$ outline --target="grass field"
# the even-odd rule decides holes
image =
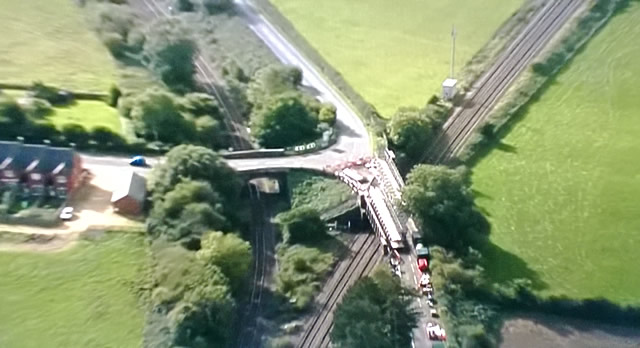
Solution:
[[[68,107],[62,107],[54,108],[54,112],[45,118],[49,122],[53,124],[59,129],[66,124],[74,123],[79,124],[89,131],[98,126],[105,126],[117,133],[121,133],[121,126],[119,114],[117,110],[100,101],[95,101],[81,100]]]
[[[492,225],[491,239],[497,247],[488,252],[489,260],[486,268],[495,280],[502,280],[526,274],[516,261],[523,261],[539,281],[541,295],[565,295],[577,298],[603,297],[622,304],[640,304],[640,260],[637,256],[640,242],[640,162],[637,157],[640,152],[640,99],[636,96],[640,86],[640,46],[629,44],[640,40],[640,3],[636,2],[610,22],[557,78],[537,102],[533,103],[522,119],[503,140],[503,145],[481,160],[474,170],[473,179],[479,205],[487,212]]]
[[[399,2],[384,0],[353,1],[333,0],[318,1],[312,0],[272,0],[273,4],[282,12],[331,65],[337,69],[354,88],[384,116],[388,117],[400,106],[423,106],[432,94],[440,92],[440,85],[449,73],[451,42],[451,28],[454,23],[458,32],[456,61],[459,68],[487,42],[498,27],[522,4],[523,0],[492,0],[488,1],[466,0],[455,1],[407,0]]]
[[[115,64],[106,48],[102,45],[87,24],[81,9],[77,7],[75,1],[63,0],[32,0],[26,1],[0,0],[0,23],[2,23],[2,33],[0,37],[0,81],[29,84],[37,80],[64,88],[97,91],[106,91],[110,84],[116,80]]]
[[[103,236],[97,241],[81,241],[71,249],[53,253],[0,252],[0,273],[2,277],[0,284],[0,346],[5,347],[37,348],[42,347],[140,347],[142,337],[144,312],[133,291],[136,283],[141,281],[148,259],[147,249],[142,235],[125,234]]]

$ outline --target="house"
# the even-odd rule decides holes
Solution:
[[[143,208],[146,195],[146,182],[145,178],[132,171],[118,183],[118,187],[114,190],[111,201],[115,211],[128,215],[137,215],[141,213]]]
[[[42,195],[47,192],[51,192],[60,197],[65,197],[79,186],[79,179],[82,172],[82,162],[80,157],[73,149],[52,147],[45,145],[29,145],[16,142],[0,141],[0,188],[18,185],[28,189],[32,195]]]

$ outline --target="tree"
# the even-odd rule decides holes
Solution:
[[[148,66],[153,71],[170,87],[176,89],[191,88],[194,83],[193,77],[195,70],[194,60],[197,48],[195,43],[189,37],[185,29],[179,20],[171,18],[156,21],[149,28],[146,33],[146,40],[143,46],[144,56]]]
[[[0,94],[0,123],[10,123],[13,125],[21,125],[27,122],[27,119],[25,114],[16,100],[7,95]]]
[[[201,262],[190,263],[195,270],[189,270],[189,276],[181,280],[185,283],[180,295],[179,300],[173,307],[169,313],[170,326],[174,334],[172,346],[191,347],[225,347],[231,335],[230,329],[233,321],[235,302],[231,296],[228,281],[219,268],[212,265],[207,265]]]
[[[83,147],[87,145],[90,138],[90,136],[86,129],[82,126],[78,124],[65,124],[62,128],[62,133],[64,137],[65,137],[67,141],[75,143],[78,147]]]
[[[296,91],[302,81],[302,72],[299,68],[291,66],[272,65],[257,71],[253,79],[249,85],[249,89],[248,94],[249,100],[255,107],[259,108],[266,103],[267,100],[274,96],[285,93]]]
[[[223,135],[224,135],[221,123],[209,116],[203,116],[196,119],[195,125],[198,137],[200,144],[204,145],[210,148],[218,148],[223,147],[224,143]]]
[[[323,103],[318,113],[318,117],[320,122],[326,123],[332,126],[335,124],[336,120],[336,114],[337,110],[335,106],[331,104],[327,103]]]
[[[388,125],[387,132],[391,141],[396,149],[401,151],[414,161],[418,160],[430,143],[435,132],[435,122],[420,110],[416,108],[400,108],[393,117]]]
[[[320,287],[320,282],[329,271],[334,260],[332,254],[323,252],[318,249],[295,245],[285,249],[285,250],[278,259],[279,263],[279,269],[276,280],[276,288],[278,292],[292,301],[297,309],[301,309],[305,308],[310,304]]]
[[[155,237],[163,236],[170,240],[180,240],[186,238],[198,238],[207,231],[213,229],[220,229],[226,227],[227,221],[222,211],[222,203],[219,195],[214,191],[209,183],[200,181],[194,181],[186,179],[177,184],[174,189],[165,194],[162,198],[154,197],[154,205],[147,221],[148,232]]]
[[[444,166],[418,165],[409,173],[407,183],[403,191],[403,198],[407,203],[408,210],[417,217],[425,228],[425,235],[430,242],[446,247],[461,250],[465,249],[468,245],[472,245],[488,233],[488,225],[480,213],[475,209],[473,197],[470,187],[470,179],[469,172],[463,167],[451,169]]]
[[[114,84],[112,84],[109,89],[109,94],[107,104],[112,107],[117,107],[119,98],[122,96],[122,93],[118,86]]]
[[[237,178],[234,170],[228,166],[225,160],[214,151],[201,146],[189,145],[179,145],[170,150],[166,155],[164,162],[154,167],[151,178],[149,187],[155,196],[162,197],[183,179],[200,180],[208,182],[213,187],[215,191],[221,194],[227,203],[234,200],[239,192],[241,183]]]
[[[134,105],[131,111],[131,117],[134,122],[135,131],[146,139],[160,141],[167,143],[177,143],[193,139],[195,132],[195,127],[193,123],[185,119],[179,110],[177,102],[172,94],[158,89],[152,89],[137,97]]]
[[[274,148],[285,147],[295,145],[312,140],[316,137],[318,121],[316,114],[310,112],[298,96],[292,95],[282,95],[273,98],[266,104],[264,108],[253,113],[251,122],[252,131],[263,147]]]
[[[128,50],[136,47],[129,45],[130,37],[138,24],[138,20],[133,11],[129,7],[110,3],[95,4],[97,10],[92,12],[96,14],[93,20],[93,25],[102,41],[103,41],[114,57],[123,57]]]
[[[97,126],[91,130],[91,138],[95,141],[102,146],[112,146],[116,147],[125,143],[125,140],[121,136],[110,129],[104,126]]]
[[[318,241],[327,237],[326,227],[324,222],[321,218],[320,213],[315,209],[309,206],[301,206],[278,215],[275,220],[283,232],[285,242],[290,243],[305,243]]]
[[[222,119],[222,114],[215,98],[209,94],[201,93],[187,93],[182,99],[180,105],[183,111],[197,117],[208,115],[216,119]]]
[[[190,0],[174,0],[174,5],[177,9],[178,11],[185,12],[190,12],[194,10],[194,5],[192,1]]]
[[[334,327],[331,333],[332,341],[339,347],[359,348],[370,347],[406,347],[410,345],[412,329],[417,325],[418,315],[412,308],[412,302],[409,290],[402,287],[398,280],[392,277],[388,270],[379,268],[372,276],[360,280],[348,291],[343,300],[337,307],[334,322]]]
[[[201,240],[201,248],[197,253],[197,258],[207,265],[213,265],[219,267],[222,272],[229,281],[231,288],[234,293],[238,293],[242,288],[246,281],[246,277],[250,268],[252,257],[250,244],[240,238],[236,235],[231,233],[225,234],[221,232],[210,232]]]
[[[233,0],[199,0],[201,10],[202,10],[210,14],[213,14],[225,11],[230,8],[233,4]]]

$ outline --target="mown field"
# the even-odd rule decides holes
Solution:
[[[0,252],[0,273],[2,277],[0,284],[0,346],[29,348],[50,347],[140,347],[142,338],[144,312],[134,292],[137,285],[144,280],[144,273],[148,260],[148,252],[143,236],[135,234],[116,234],[103,236],[94,241],[83,240],[68,250],[50,253],[10,252]]]
[[[281,12],[330,64],[340,72],[351,85],[385,117],[391,116],[399,106],[415,105],[422,107],[433,93],[440,93],[440,85],[449,73],[452,24],[456,25],[458,34],[456,59],[458,68],[486,43],[499,26],[522,4],[523,0],[492,0],[488,1],[466,0],[454,1],[406,0],[399,2],[384,0],[350,1],[334,0],[317,1],[310,0],[271,0]]]
[[[576,298],[604,297],[621,304],[640,304],[640,260],[637,256],[640,243],[640,162],[637,157],[640,152],[640,100],[637,95],[640,88],[640,46],[631,44],[640,40],[640,3],[635,2],[608,24],[557,78],[537,102],[532,104],[522,119],[503,140],[502,150],[495,149],[474,168],[473,180],[480,207],[486,211],[492,226],[491,239],[497,247],[488,253],[489,261],[486,266],[493,279],[502,280],[524,275],[523,267],[513,266],[522,260],[532,272],[533,278],[539,278],[538,291],[543,295],[565,295]]]
[[[121,128],[120,119],[117,109],[110,107],[102,101],[79,100],[69,107],[60,107],[54,108],[54,112],[50,115],[46,116],[46,120],[56,126],[60,130],[65,124],[77,124],[82,125],[85,129],[89,131],[98,126],[103,126],[112,130],[116,133],[121,133]]]
[[[115,64],[109,53],[90,29],[80,8],[78,8],[75,1],[61,0],[32,0],[26,1],[0,0],[0,23],[2,23],[2,33],[0,37],[0,82],[29,84],[37,80],[63,88],[96,91],[105,91],[115,79]]]

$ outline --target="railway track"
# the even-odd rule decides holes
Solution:
[[[243,124],[243,120],[241,115],[237,110],[224,90],[218,87],[224,80],[212,66],[205,60],[201,54],[197,54],[194,63],[196,70],[196,77],[204,88],[217,99],[223,111],[225,116],[223,120],[230,138],[230,142],[234,150],[247,150],[252,148],[249,135]],[[168,18],[172,16],[168,8],[154,0],[138,0],[138,4],[143,6],[137,6],[138,10],[142,11],[147,14],[151,15],[155,18]]]
[[[325,285],[325,289],[330,289],[330,292],[323,292],[316,301],[317,311],[314,316],[310,319],[304,329],[296,346],[301,348],[316,347],[328,347],[330,340],[330,333],[333,326],[333,314],[338,304],[352,284],[364,275],[368,275],[381,260],[382,256],[378,251],[379,249],[378,242],[375,234],[371,233],[369,234],[361,234],[356,237],[349,247],[351,252],[347,260],[340,263]]]
[[[254,261],[253,266],[253,284],[249,301],[245,307],[245,311],[240,322],[243,326],[237,338],[235,346],[239,348],[255,348],[263,346],[261,341],[262,335],[258,320],[262,313],[263,295],[270,279],[274,268],[275,262],[274,249],[275,251],[274,226],[270,221],[275,215],[273,210],[269,209],[270,204],[265,204],[264,200],[260,199],[253,199],[252,216],[254,234],[252,235],[253,257]]]
[[[471,97],[466,100],[462,108],[453,114],[449,121],[445,125],[433,145],[425,154],[424,161],[437,164],[447,162],[456,156],[463,147],[473,132],[486,118],[489,112],[498,100],[512,84],[520,73],[526,69],[533,58],[537,56],[554,35],[583,4],[582,0],[550,0],[530,22],[499,58],[495,64],[473,85]]]

